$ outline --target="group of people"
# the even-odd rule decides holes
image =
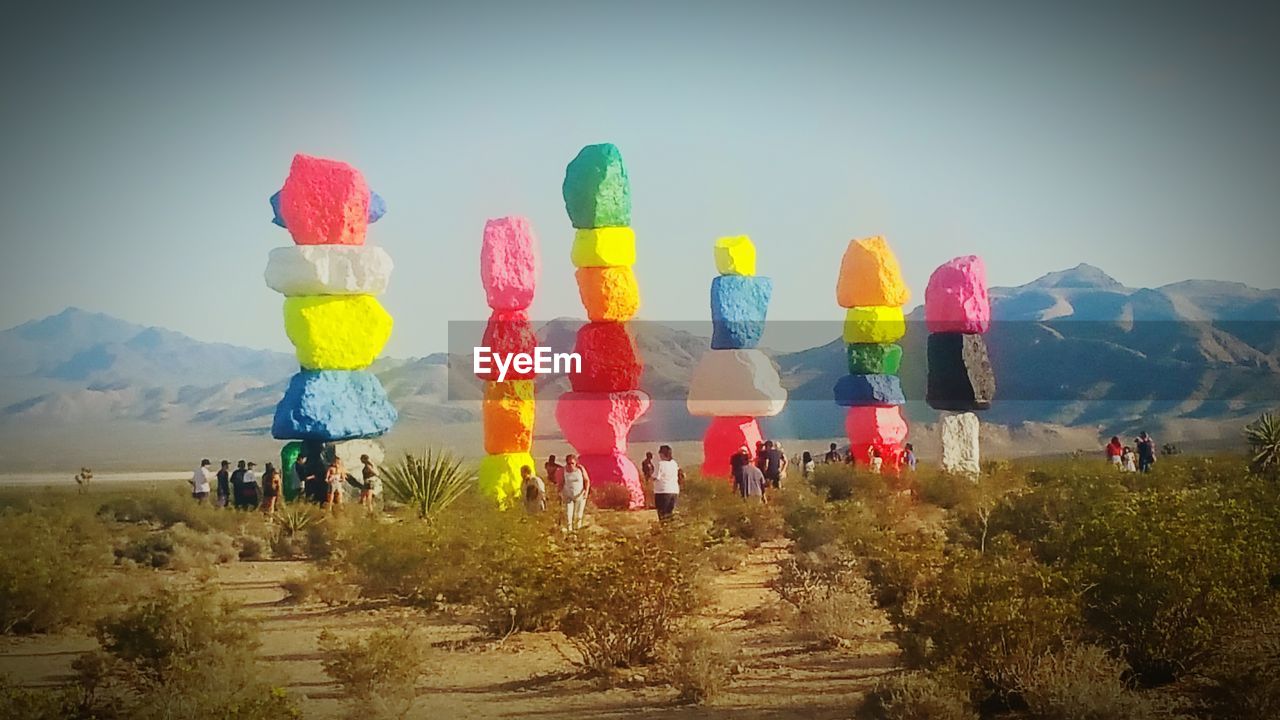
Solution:
[[[900,458],[896,449],[892,451],[893,458],[901,461],[891,465],[895,473],[899,467],[910,471],[916,470],[918,462],[912,443],[904,443],[901,449]],[[856,463],[852,448],[848,448],[845,453],[841,454],[836,443],[831,443],[828,450],[823,459],[823,464],[838,464],[842,463],[852,465]],[[875,445],[868,447],[868,469],[874,473],[881,473],[884,469],[886,451]],[[807,462],[810,456],[806,451],[805,456]]]
[[[273,463],[267,462],[260,477],[255,462],[240,460],[233,471],[228,460],[221,461],[219,469],[214,471],[210,459],[203,459],[189,481],[195,501],[202,504],[216,491],[214,502],[217,507],[247,510],[258,509],[272,515],[282,501],[285,479]],[[360,491],[360,505],[372,510],[374,497],[381,492],[377,468],[367,454],[360,457],[362,467],[359,479],[347,472],[340,458],[324,459],[323,446],[304,447],[293,466],[292,488],[301,488],[303,499],[330,508],[341,506],[346,493],[344,486],[348,484]]]
[[[1134,440],[1134,446],[1124,445],[1117,436],[1113,436],[1107,445],[1105,450],[1108,463],[1123,472],[1137,472],[1148,473],[1156,461],[1155,440],[1144,430]]]
[[[545,511],[547,505],[547,480],[553,483],[564,517],[564,528],[568,533],[581,529],[591,488],[590,473],[580,464],[577,454],[564,455],[564,464],[559,463],[555,455],[550,455],[544,466],[546,479],[537,475],[530,466],[522,466],[522,496],[526,510],[533,513]],[[674,514],[684,475],[683,471],[674,459],[670,445],[662,445],[658,451],[659,457],[655,463],[652,452],[647,453],[641,467],[646,484],[652,488],[655,507],[659,520],[668,521]]]

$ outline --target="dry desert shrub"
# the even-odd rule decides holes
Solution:
[[[416,685],[428,672],[429,646],[411,627],[381,627],[362,637],[354,634],[339,636],[325,629],[318,637],[319,646],[325,657],[322,662],[325,673],[341,686],[356,714],[378,717],[404,717],[410,710],[416,696]]]
[[[723,633],[704,628],[695,628],[683,631],[671,641],[667,661],[667,679],[678,692],[679,701],[698,704],[713,702],[723,691],[728,684],[735,651]]]
[[[929,672],[915,671],[893,675],[879,681],[860,709],[859,716],[867,720],[977,720],[979,716],[970,699],[969,689],[964,678],[954,673],[939,671]]]
[[[1059,651],[1035,658],[1017,673],[1017,690],[1032,716],[1038,720],[1141,720],[1157,716],[1143,698],[1127,688],[1123,679],[1131,672],[1127,664],[1097,646],[1070,644]]]
[[[12,510],[0,512],[0,605],[0,634],[19,634],[53,632],[91,619],[86,613],[93,608],[98,591],[103,568],[111,564],[109,541],[103,527],[90,514],[41,509],[23,512]]]

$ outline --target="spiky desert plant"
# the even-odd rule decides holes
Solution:
[[[420,518],[426,518],[446,507],[467,491],[476,479],[475,473],[447,451],[428,448],[420,455],[406,453],[403,460],[382,470],[383,491],[394,501],[411,507]]]
[[[1251,466],[1255,472],[1274,472],[1280,469],[1280,418],[1270,412],[1265,412],[1256,421],[1246,426],[1245,431],[1245,436],[1251,447]]]

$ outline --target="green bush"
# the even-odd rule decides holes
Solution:
[[[1038,562],[1027,548],[998,540],[983,554],[956,547],[946,558],[936,577],[924,583],[915,599],[891,614],[903,633],[901,639],[908,662],[931,668],[959,667],[999,694],[1015,689],[1014,670],[1028,659],[1057,650],[1079,630],[1079,608],[1072,585],[1063,574]]]
[[[23,512],[7,510],[0,513],[0,621],[0,634],[19,634],[53,632],[89,619],[88,613],[94,608],[102,568],[110,564],[109,542],[104,529],[93,517],[74,512],[61,513],[54,510]]]
[[[1244,618],[1222,637],[1202,663],[1201,674],[1205,682],[1202,693],[1214,717],[1244,720],[1267,720],[1280,717],[1280,603],[1272,602]]]
[[[392,501],[409,507],[421,519],[440,512],[464,495],[475,482],[475,472],[446,451],[428,448],[418,456],[408,452],[400,462],[382,468],[383,493]]]
[[[622,539],[604,540],[579,549],[568,577],[565,613],[560,622],[561,630],[582,656],[584,666],[591,671],[606,672],[617,667],[630,667],[650,662],[678,623],[696,607],[695,578],[690,576],[680,556],[688,553],[688,549],[669,545],[660,530],[640,549]]]

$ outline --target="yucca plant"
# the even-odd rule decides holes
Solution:
[[[420,455],[409,453],[398,463],[382,469],[383,490],[391,500],[413,508],[419,518],[426,518],[446,507],[467,491],[476,479],[474,472],[447,451],[428,448]]]
[[[1246,426],[1245,431],[1245,436],[1251,447],[1251,466],[1254,471],[1259,473],[1280,471],[1280,421],[1275,414],[1266,411],[1256,421]]]
[[[293,537],[303,532],[315,519],[313,512],[310,508],[302,504],[291,504],[280,507],[274,519],[286,537]]]

